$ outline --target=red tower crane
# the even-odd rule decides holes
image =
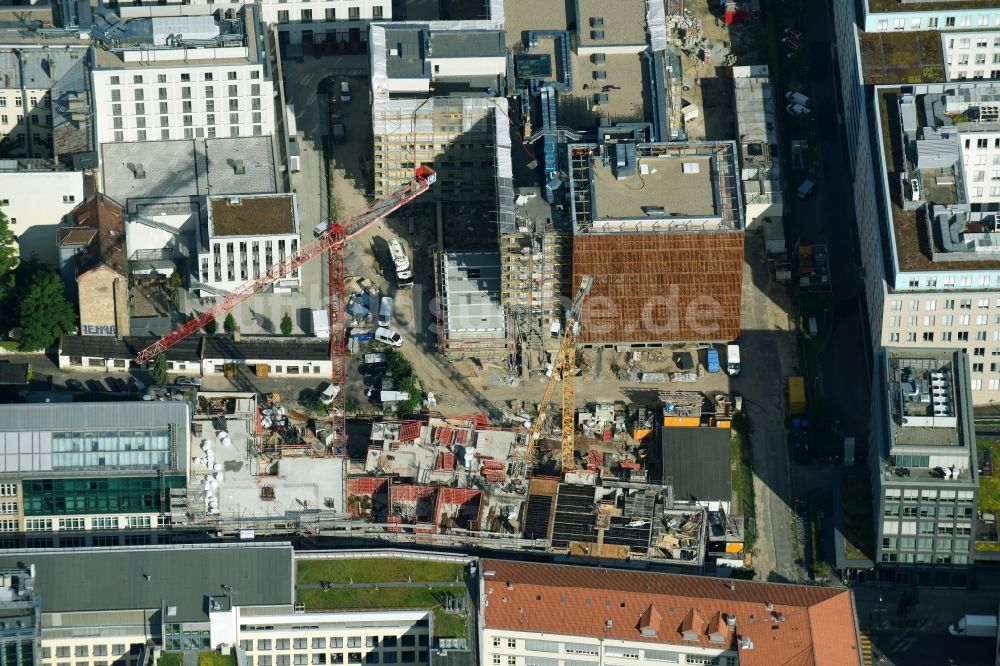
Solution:
[[[207,311],[194,317],[139,352],[133,361],[140,366],[204,327],[207,323],[225,315],[238,305],[271,284],[289,276],[299,267],[324,252],[328,251],[329,273],[329,313],[332,373],[331,382],[337,389],[330,408],[334,421],[333,427],[335,441],[341,442],[345,436],[344,388],[346,375],[346,309],[344,301],[344,261],[343,252],[346,242],[380,220],[427,191],[436,180],[436,171],[422,165],[417,168],[414,178],[403,186],[356,215],[329,223],[324,231],[313,240],[286,258],[268,267],[261,276],[240,285]]]

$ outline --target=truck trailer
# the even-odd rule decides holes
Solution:
[[[735,376],[739,374],[741,370],[740,349],[737,344],[729,344],[727,347],[727,373],[731,376]]]
[[[397,284],[398,288],[404,288],[411,287],[413,283],[413,275],[409,260],[398,238],[393,238],[389,243],[390,255],[394,265]]]
[[[994,638],[997,636],[998,619],[996,615],[979,615],[967,614],[960,619],[955,623],[949,626],[948,631],[952,636],[961,637],[971,637]]]

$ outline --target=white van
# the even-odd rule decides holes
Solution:
[[[340,87],[340,91],[341,103],[348,104],[351,100],[351,96],[349,84],[347,81],[342,81]]]
[[[320,401],[325,405],[330,405],[333,401],[335,397],[339,394],[341,387],[331,383],[320,393]]]
[[[375,333],[375,341],[387,344],[393,347],[401,347],[404,342],[399,333],[387,327],[379,327]]]
[[[377,323],[379,327],[387,327],[391,325],[394,305],[393,297],[382,297],[380,303]]]

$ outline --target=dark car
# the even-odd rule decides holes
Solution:
[[[107,377],[106,382],[111,391],[116,392],[128,392],[128,386],[122,379],[114,377]]]
[[[86,386],[90,391],[99,393],[105,391],[104,386],[98,381],[94,379],[90,379],[86,381]]]
[[[73,378],[68,378],[65,383],[67,389],[74,391],[85,391],[86,388],[82,382],[78,380]]]
[[[387,367],[387,363],[367,363],[359,366],[359,372],[363,375],[380,375],[386,372]]]

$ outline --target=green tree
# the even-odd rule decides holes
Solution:
[[[401,380],[412,373],[412,366],[402,353],[390,347],[387,351],[387,370],[389,375],[398,380]]]
[[[228,313],[224,321],[223,325],[225,332],[229,334],[233,334],[237,330],[237,326],[236,321],[232,313]]]
[[[63,294],[63,282],[56,272],[44,272],[38,274],[33,281],[22,290],[19,296],[20,306],[19,324],[22,330],[20,343],[23,350],[30,351],[45,349],[51,345],[62,335],[74,331],[76,316],[74,310]]]
[[[154,357],[150,369],[151,378],[154,385],[163,385],[167,383],[168,375],[167,366],[167,362],[165,357],[165,353],[161,352]]]
[[[217,330],[217,323],[215,319],[207,321],[203,328],[206,333],[210,335],[214,335]]]
[[[291,318],[289,314],[285,313],[282,318],[280,324],[280,329],[283,335],[291,335],[293,328],[293,323]]]
[[[16,237],[9,227],[9,220],[0,207],[0,323],[6,328],[14,323],[13,314],[15,310],[14,304],[8,302],[12,297],[15,291],[16,283],[14,270],[18,264],[19,258],[15,247]]]

